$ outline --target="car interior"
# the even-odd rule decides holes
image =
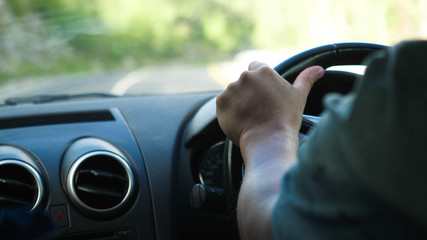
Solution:
[[[69,96],[40,96],[29,99],[9,99],[0,108],[0,208],[26,208],[30,212],[43,212],[52,219],[55,229],[46,235],[46,239],[239,239],[235,215],[238,190],[244,171],[238,150],[223,134],[216,119],[216,109],[215,98],[220,91],[157,95],[135,95],[121,96],[92,94]],[[292,82],[300,71],[309,66],[319,65],[327,69],[334,66],[351,65],[363,65],[364,59],[387,47],[368,43],[339,43],[313,48],[285,60],[274,69],[288,81]],[[328,70],[323,78],[313,88],[308,99],[301,128],[300,141],[304,141],[321,117],[323,96],[331,93],[348,94],[362,75],[346,71]]]

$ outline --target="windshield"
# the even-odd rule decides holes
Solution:
[[[355,41],[369,42],[390,45],[405,39],[423,38],[427,37],[427,0],[400,1],[388,0],[360,0],[356,1],[334,0],[179,0],[0,0],[0,100],[12,97],[22,97],[43,94],[67,94],[102,93],[118,95],[139,94],[164,94],[221,90],[230,82],[235,80],[252,60],[264,61],[273,66],[298,52],[321,45],[338,42]]]

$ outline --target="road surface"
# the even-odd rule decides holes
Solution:
[[[122,71],[83,73],[58,76],[41,77],[11,81],[0,86],[0,102],[4,102],[5,99],[12,97],[25,97],[34,96],[42,94],[67,94],[90,93],[110,93],[115,95],[142,94],[159,94],[180,93],[219,90],[224,89],[228,81],[220,71],[219,68],[212,65],[206,66],[170,65],[168,66],[158,66],[144,67],[130,72]]]
[[[130,71],[114,71],[72,74],[58,76],[38,77],[16,80],[12,80],[0,86],[0,103],[3,103],[5,99],[13,97],[27,97],[45,94],[51,95],[60,94],[101,93],[107,93],[116,95],[151,94],[163,94],[214,91],[223,89],[231,82],[237,80],[241,72],[247,69],[248,64],[255,59],[269,63],[270,66],[275,66],[289,54],[283,53],[275,53],[263,51],[247,51],[237,55],[231,61],[205,65],[167,64],[159,66],[148,66]]]

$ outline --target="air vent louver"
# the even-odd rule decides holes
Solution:
[[[76,170],[76,173],[74,178],[75,190],[78,197],[81,201],[90,207],[97,209],[108,209],[113,208],[121,203],[128,193],[130,179],[129,179],[128,174],[121,161],[116,156],[103,154],[97,154],[86,158]]]
[[[0,162],[0,209],[15,207],[24,207],[29,209],[33,209],[39,204],[42,190],[41,180],[40,176],[34,168],[28,164],[17,160],[4,160]]]
[[[89,218],[106,220],[116,218],[126,213],[135,201],[138,190],[138,182],[132,167],[132,160],[120,149],[106,140],[94,137],[86,137],[75,140],[70,145],[64,153],[61,165],[61,177],[65,193],[75,209],[81,214]]]
[[[99,219],[112,218],[123,214],[128,208],[133,199],[135,190],[134,184],[134,177],[130,165],[122,156],[113,151],[100,150],[96,150],[85,154],[73,162],[70,167],[66,179],[66,188],[70,199],[74,206],[79,209],[81,213],[89,217]],[[90,144],[95,142],[99,145],[101,140],[87,139],[72,146],[77,146],[83,141]]]

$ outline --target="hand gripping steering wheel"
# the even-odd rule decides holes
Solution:
[[[332,66],[347,65],[361,65],[366,57],[376,51],[386,49],[386,46],[367,43],[338,43],[319,47],[308,50],[286,60],[278,65],[274,68],[280,75],[292,84],[300,72],[306,68],[314,65],[318,65],[326,69]],[[237,201],[239,192],[243,177],[244,167],[242,157],[239,149],[227,138],[225,143],[224,162],[224,194],[227,207],[229,212],[233,215],[236,213]],[[314,126],[308,118],[303,116],[303,123],[310,128]],[[326,70],[325,77],[327,72]]]

